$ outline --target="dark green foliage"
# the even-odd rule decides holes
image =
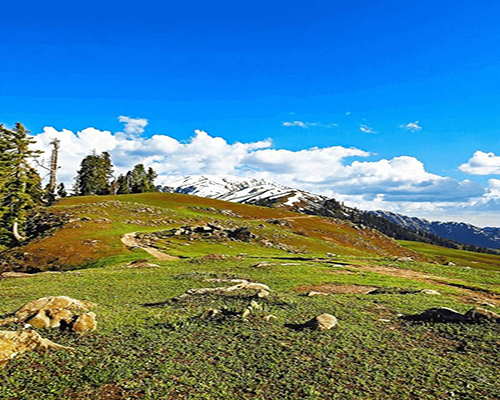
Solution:
[[[116,186],[116,194],[123,194],[157,192],[154,182],[158,175],[151,167],[146,170],[143,164],[136,164],[132,170],[127,172],[126,175],[120,175],[114,183]]]
[[[110,187],[113,174],[113,166],[109,152],[104,152],[98,155],[95,152],[87,156],[82,160],[79,171],[78,169],[75,185],[75,194],[80,196],[91,195],[104,195],[110,193]]]
[[[13,129],[8,129],[0,124],[0,241],[4,244],[11,244],[14,240],[13,228],[19,226],[19,235],[22,235],[22,225],[30,211],[42,203],[43,192],[41,186],[41,180],[35,169],[30,165],[30,161],[42,152],[30,149],[30,145],[35,142],[21,123],[17,123]]]
[[[126,176],[122,175],[121,175],[117,178],[116,183],[118,187],[117,190],[117,194],[130,194],[131,192],[129,175],[128,172]]]
[[[143,164],[137,164],[127,175],[129,178],[131,193],[138,193],[153,192],[157,190],[154,185],[154,181],[157,176],[154,170],[150,167],[147,172]]]

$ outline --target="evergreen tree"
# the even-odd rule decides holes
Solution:
[[[130,189],[131,193],[138,193],[153,192],[157,190],[154,184],[157,174],[151,167],[146,171],[146,170],[143,164],[138,164],[134,166],[133,170],[128,172],[126,176]]]
[[[154,168],[150,167],[149,166],[147,174],[148,190],[149,192],[153,192],[157,191],[157,189],[154,182],[158,175],[153,169]]]
[[[130,187],[128,173],[127,176],[121,175],[117,178],[117,182],[118,188],[117,194],[129,194],[131,193],[131,189]]]
[[[111,182],[113,175],[113,167],[110,155],[106,151],[99,155],[94,152],[93,153],[85,157],[82,161],[75,180],[75,186],[74,191],[76,195],[80,196],[93,195],[91,194],[100,195],[109,194]]]
[[[5,242],[11,242],[13,238],[19,241],[24,240],[22,225],[29,212],[41,204],[43,194],[40,177],[34,168],[30,165],[30,161],[39,156],[41,152],[30,149],[30,145],[36,142],[28,136],[28,132],[21,123],[17,123],[13,129],[8,129],[0,124],[0,237]]]

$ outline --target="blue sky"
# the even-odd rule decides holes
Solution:
[[[251,143],[271,138],[271,149],[297,151],[314,147],[351,146],[372,154],[340,160],[347,167],[355,160],[373,162],[403,156],[413,157],[423,164],[426,172],[459,182],[470,180],[482,186],[488,198],[470,189],[458,208],[452,185],[443,187],[449,198],[422,198],[413,203],[406,195],[405,199],[370,204],[370,196],[359,198],[361,190],[377,191],[360,182],[355,190],[337,182],[329,188],[330,176],[325,176],[321,185],[313,185],[306,170],[292,182],[289,177],[273,176],[262,162],[250,166],[270,178],[309,189],[338,195],[361,206],[377,206],[432,217],[469,220],[484,225],[496,210],[500,173],[499,145],[500,61],[500,3],[493,1],[366,1],[140,2],[88,2],[79,6],[65,2],[23,2],[21,6],[2,5],[4,18],[0,30],[0,122],[10,125],[20,120],[36,135],[47,126],[76,133],[88,127],[115,133],[123,130],[118,115],[149,120],[141,140],[162,134],[184,143],[191,142],[195,128],[231,143]],[[476,151],[484,151],[469,164],[463,167]],[[476,203],[480,196],[484,204],[479,211]],[[402,183],[398,190],[403,193],[409,186]]]

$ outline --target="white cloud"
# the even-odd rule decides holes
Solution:
[[[459,169],[463,172],[473,175],[485,175],[500,174],[500,157],[491,152],[488,153],[480,151],[476,151],[467,163],[460,165]]]
[[[282,126],[289,127],[296,127],[307,128],[307,124],[301,121],[288,121],[282,123]]]
[[[133,118],[126,116],[119,116],[118,119],[120,122],[124,123],[125,127],[124,130],[126,134],[133,135],[138,135],[142,134],[145,130],[145,128],[148,124],[148,120],[144,118]]]
[[[444,215],[448,212],[489,212],[494,209],[500,210],[500,180],[491,179],[488,189],[469,180],[460,181],[428,172],[421,161],[411,156],[402,156],[389,159],[367,159],[376,155],[361,149],[338,146],[297,150],[273,149],[271,139],[244,143],[239,142],[229,143],[223,138],[209,135],[206,131],[197,130],[189,140],[182,141],[167,135],[154,135],[149,138],[88,128],[75,132],[47,127],[42,132],[35,136],[38,148],[46,151],[46,159],[50,156],[50,142],[54,137],[61,140],[60,169],[59,178],[67,184],[71,185],[81,160],[93,150],[97,152],[108,151],[112,156],[116,174],[124,173],[139,162],[156,169],[160,175],[156,183],[162,184],[176,177],[201,174],[214,175],[219,174],[263,178],[286,185],[332,196],[356,206],[369,209],[381,208],[394,211],[426,215]]]
[[[365,133],[376,133],[376,131],[372,128],[366,125],[361,125],[359,129],[361,129],[359,130]]]
[[[419,121],[414,121],[416,122],[411,122],[406,124],[400,125],[400,127],[409,131],[413,131],[414,132],[419,131],[423,128],[419,125]]]
[[[313,122],[293,121],[282,122],[282,126],[289,127],[299,127],[303,128],[316,127],[331,128],[339,126],[335,123],[325,124]]]

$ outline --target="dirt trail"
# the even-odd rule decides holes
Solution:
[[[356,265],[352,267],[360,270],[379,273],[385,275],[410,279],[434,285],[451,287],[460,292],[459,299],[467,303],[475,304],[482,303],[489,303],[493,305],[500,305],[500,295],[488,292],[479,288],[469,287],[464,287],[460,285],[449,282],[450,278],[430,275],[419,271],[383,266],[378,265],[374,266],[364,266]]]
[[[123,235],[121,239],[122,243],[129,247],[136,247],[140,248],[144,250],[153,256],[160,260],[175,260],[179,259],[179,258],[162,252],[155,248],[148,246],[143,245],[137,240],[136,236],[137,232],[131,232]]]

